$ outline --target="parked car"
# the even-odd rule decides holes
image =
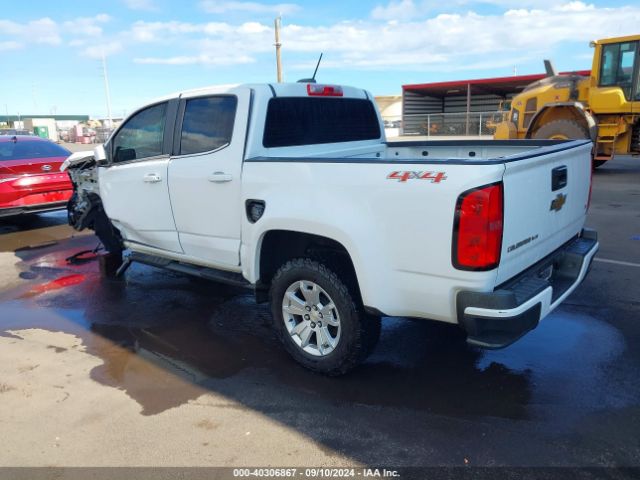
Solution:
[[[25,129],[20,129],[7,128],[3,129],[0,129],[0,135],[12,135],[10,136],[19,135],[27,135],[32,136],[33,132],[30,131]]]
[[[64,209],[66,204],[73,192],[73,187],[67,173],[60,171],[60,167],[66,158],[70,155],[69,151],[49,140],[34,136],[13,135],[15,136],[0,136],[0,217]]]
[[[65,162],[76,190],[69,204],[69,222],[75,229],[93,228],[118,262],[125,256],[119,274],[133,261],[254,289],[257,301],[270,301],[275,330],[292,357],[311,370],[333,375],[342,374],[361,362],[377,344],[381,316],[400,316],[434,320],[460,325],[473,346],[503,348],[534,328],[578,286],[587,273],[598,246],[596,233],[583,228],[589,203],[591,170],[589,141],[522,141],[386,142],[383,125],[370,93],[351,87],[299,83],[208,88],[177,94],[139,108],[120,126],[105,145],[73,155]]]

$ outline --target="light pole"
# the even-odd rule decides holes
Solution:
[[[277,82],[280,83],[282,82],[282,75],[281,52],[281,47],[282,45],[280,41],[280,37],[281,17],[277,17],[274,22],[275,30],[275,41],[276,55],[277,77]]]
[[[104,82],[105,92],[106,98],[108,119],[109,123],[108,127],[112,129],[112,122],[111,105],[109,85],[107,69],[106,60],[105,54],[103,50],[102,52],[102,63]]]

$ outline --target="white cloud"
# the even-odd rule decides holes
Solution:
[[[135,58],[133,62],[140,64],[180,65],[191,65],[196,64],[214,66],[226,66],[253,63],[255,59],[246,55],[213,55],[201,54],[193,56],[177,56],[164,58],[158,57],[151,57]]]
[[[239,27],[238,32],[242,34],[251,34],[267,32],[271,30],[268,26],[261,24],[257,22],[248,22],[243,24]]]
[[[60,24],[49,17],[45,17],[24,23],[20,23],[8,20],[0,20],[0,37],[5,36],[10,38],[0,38],[0,50],[14,50],[28,44],[43,44],[57,46],[63,44],[63,36],[90,38],[102,37],[102,29],[100,25],[110,21],[109,15],[99,14],[92,17],[79,17]],[[72,38],[66,45],[75,46],[84,45],[84,41],[80,42],[79,38]]]
[[[566,4],[561,5],[557,5],[553,7],[554,10],[564,12],[580,12],[594,10],[596,7],[592,4],[586,4],[580,1],[573,1]]]
[[[451,11],[472,10],[475,6],[490,5],[507,10],[514,10],[534,8],[539,9],[558,9],[558,0],[449,0],[445,2],[441,0],[391,0],[385,4],[379,4],[372,10],[371,15],[372,19],[391,21],[398,20],[421,19],[438,12]],[[587,5],[578,0],[564,4],[560,7],[565,10],[580,10],[585,8],[594,8],[594,5]]]
[[[120,52],[123,50],[123,46],[121,42],[117,41],[111,41],[109,42],[105,41],[92,45],[88,46],[81,51],[81,55],[88,58],[93,59],[100,59],[103,55],[107,57]]]
[[[412,0],[395,0],[384,6],[378,5],[373,10],[371,14],[371,18],[378,20],[401,20],[414,18],[418,14],[418,9]]]
[[[130,32],[134,41],[146,43],[147,42],[168,41],[170,36],[176,36],[193,33],[202,32],[207,24],[195,24],[175,21],[165,22],[152,22],[138,21],[133,24]]]
[[[79,17],[70,21],[63,22],[64,31],[73,35],[90,36],[96,37],[102,35],[103,31],[102,27],[99,25],[109,22],[112,18],[106,14],[99,14],[93,17]]]
[[[131,10],[149,11],[154,11],[158,10],[158,9],[153,0],[123,0],[124,4]]]
[[[283,53],[295,67],[308,69],[321,51],[325,53],[324,68],[431,70],[452,71],[466,69],[487,70],[493,68],[508,67],[524,61],[544,58],[565,42],[584,42],[585,47],[591,39],[634,33],[640,20],[640,6],[609,8],[595,7],[576,0],[567,3],[554,5],[551,9],[510,9],[501,14],[482,15],[471,11],[464,13],[443,13],[430,18],[387,21],[365,20],[343,21],[328,26],[286,24],[282,30]],[[133,41],[171,45],[173,55],[136,58],[136,62],[175,65],[199,64],[206,65],[229,65],[246,63],[273,52],[273,29],[270,23],[249,22],[236,25],[223,22],[195,23],[171,22],[136,22],[131,30]],[[416,4],[404,0],[398,0],[391,6],[398,7]],[[557,59],[558,66],[562,68],[562,59]],[[309,60],[300,62],[300,58],[308,56]],[[379,9],[376,15],[384,18]]]
[[[59,31],[58,25],[51,18],[45,17],[22,24],[8,20],[0,20],[0,35],[4,35],[16,37],[26,43],[31,43],[55,45],[59,45],[62,41]]]
[[[322,68],[376,69],[450,71],[465,69],[485,70],[510,66],[525,61],[543,58],[560,50],[566,42],[587,44],[592,39],[635,33],[640,22],[640,5],[620,7],[600,7],[574,0],[551,4],[551,0],[536,1],[550,8],[516,6],[501,13],[483,14],[472,11],[419,16],[434,1],[394,0],[373,8],[370,18],[325,24],[284,25],[282,35],[284,61],[289,69],[314,67],[319,52],[325,52]],[[273,26],[270,20],[231,23],[227,21],[199,22],[166,21],[162,22],[136,21],[125,30],[105,34],[103,29],[111,17],[101,14],[91,17],[82,17],[59,24],[47,17],[23,23],[0,19],[0,50],[14,50],[33,43],[62,44],[72,46],[85,57],[92,58],[124,52],[138,64],[230,66],[256,62],[273,54]],[[294,4],[266,5],[252,2],[204,1],[203,5],[214,11],[255,11],[259,13]],[[485,0],[506,8],[516,3],[505,0]],[[555,60],[559,68],[563,69],[561,56]],[[534,0],[522,0],[522,5],[530,4]],[[407,17],[407,11],[417,13]],[[451,0],[472,4],[465,0]]]
[[[24,46],[20,43],[15,41],[4,41],[0,42],[0,51],[14,50],[22,48]]]
[[[244,1],[228,1],[204,0],[200,2],[200,6],[205,12],[213,14],[222,14],[232,12],[241,12],[253,14],[257,14],[290,15],[300,10],[300,5],[288,3],[276,4],[265,4],[256,2]]]
[[[177,39],[183,39],[188,35],[197,34],[204,35],[205,38],[216,37],[235,43],[236,40],[242,40],[242,36],[246,35],[248,43],[252,41],[249,39],[257,34],[262,34],[272,31],[271,27],[257,22],[247,22],[236,26],[222,22],[210,22],[199,24],[173,21],[167,22],[151,22],[137,21],[133,25],[129,33],[133,40],[142,43],[173,43]]]
[[[227,23],[217,22],[209,22],[204,25],[203,32],[208,35],[213,35],[228,34],[233,32],[233,27]]]

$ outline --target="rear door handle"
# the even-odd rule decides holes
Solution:
[[[234,177],[230,174],[227,174],[223,172],[215,172],[207,177],[210,182],[219,183],[223,183],[231,181]]]
[[[152,174],[147,174],[143,177],[143,181],[147,183],[156,183],[161,181],[162,179],[159,175],[150,173]]]

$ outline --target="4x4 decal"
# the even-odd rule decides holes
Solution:
[[[408,180],[428,180],[432,183],[439,183],[447,179],[444,172],[418,171],[394,171],[387,176],[387,179],[397,180],[400,182],[405,182]]]

